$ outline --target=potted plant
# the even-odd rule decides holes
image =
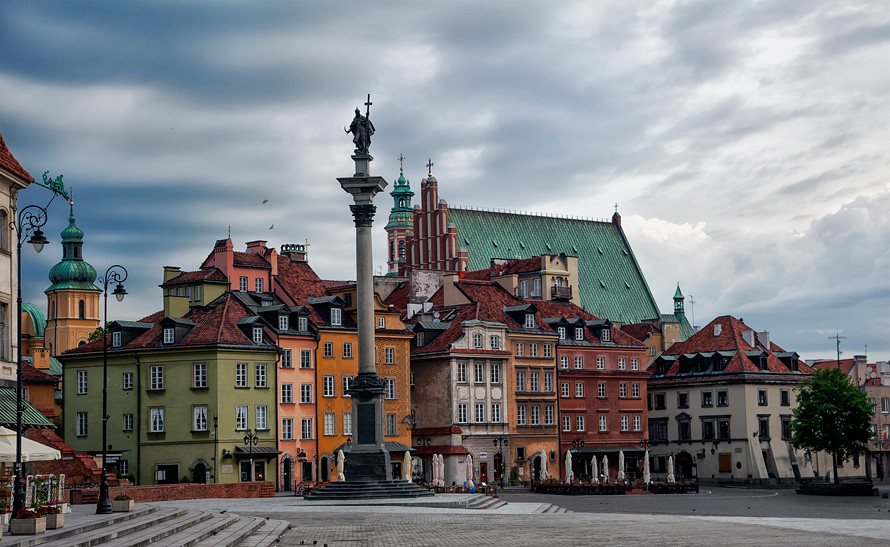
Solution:
[[[37,512],[46,518],[46,529],[58,529],[63,527],[64,523],[64,515],[61,508],[56,504],[42,506],[37,509]]]
[[[16,514],[14,518],[10,521],[10,532],[13,534],[36,534],[45,532],[46,528],[46,518],[33,509],[28,507],[20,509]]]
[[[11,513],[7,507],[2,507],[4,508],[0,508],[0,525],[8,525],[10,519]]]
[[[112,499],[112,512],[132,512],[134,508],[134,500],[130,497],[125,494],[121,494]]]

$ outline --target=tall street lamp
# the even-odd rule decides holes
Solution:
[[[110,514],[112,510],[109,494],[109,485],[107,481],[107,471],[106,467],[107,457],[107,428],[109,416],[107,406],[108,362],[108,332],[103,337],[103,379],[102,402],[103,406],[102,429],[102,461],[101,478],[99,492],[99,499],[97,503],[96,514]],[[107,309],[109,284],[117,284],[112,293],[119,302],[123,300],[127,293],[123,286],[128,274],[126,269],[119,265],[114,265],[108,268],[104,276],[97,280],[103,285],[104,297],[104,318],[103,331],[106,330],[108,317]]]
[[[26,496],[22,474],[22,422],[23,408],[22,355],[22,285],[21,252],[24,237],[30,236],[27,242],[33,245],[36,252],[40,253],[48,241],[40,228],[45,225],[47,218],[47,213],[45,209],[36,205],[31,205],[23,209],[19,214],[17,223],[11,223],[11,227],[16,230],[17,238],[17,369],[16,394],[16,449],[15,472],[13,502],[13,517],[25,506],[25,500]]]
[[[502,436],[498,436],[493,440],[493,444],[497,449],[496,460],[497,458],[496,470],[499,475],[499,484],[502,489],[504,486],[505,464],[503,451],[504,447],[509,445],[509,438]]]
[[[248,446],[249,454],[249,461],[250,465],[249,480],[254,482],[254,463],[252,455],[253,451],[253,447],[257,445],[259,440],[257,434],[251,430],[248,430],[247,434],[243,438],[244,443]]]

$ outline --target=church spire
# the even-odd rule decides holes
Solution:
[[[679,283],[678,282],[677,287],[675,294],[673,298],[674,302],[674,313],[681,322],[684,317],[685,319],[685,298],[680,289]]]
[[[94,284],[97,277],[96,270],[88,263],[84,261],[82,252],[84,232],[76,226],[73,208],[73,200],[70,201],[69,225],[61,232],[63,252],[62,261],[58,263],[50,270],[49,277],[53,284],[47,291],[63,288],[72,288],[86,290],[99,290]]]
[[[394,275],[398,270],[398,262],[404,258],[406,233],[413,229],[414,217],[412,202],[414,194],[411,190],[409,181],[404,177],[404,155],[400,154],[399,158],[400,164],[400,173],[398,179],[394,182],[391,194],[394,201],[385,230],[387,231],[389,248],[388,273]]]

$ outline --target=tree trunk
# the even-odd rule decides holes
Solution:
[[[838,468],[837,463],[837,455],[836,453],[832,453],[833,472],[834,484],[837,485],[839,484],[839,480],[837,468]]]

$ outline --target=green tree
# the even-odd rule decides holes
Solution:
[[[88,337],[88,342],[102,338],[105,335],[106,331],[110,326],[111,322],[107,321],[104,330],[102,326],[98,326]]]
[[[838,368],[826,368],[816,372],[798,386],[797,406],[794,410],[791,425],[793,434],[791,442],[794,447],[814,452],[824,451],[832,455],[834,483],[838,485],[837,462],[864,453],[865,444],[871,436],[870,425],[874,413],[865,393],[852,383],[848,375]]]

